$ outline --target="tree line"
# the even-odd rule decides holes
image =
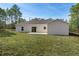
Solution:
[[[8,28],[15,29],[15,24],[26,21],[26,20],[22,18],[22,12],[21,12],[19,7],[15,4],[10,8],[4,9],[0,8],[0,30],[3,29]]]
[[[78,3],[74,5],[70,8],[70,18],[71,16],[69,24],[70,26],[70,31],[73,32],[78,32],[79,34],[79,3]]]

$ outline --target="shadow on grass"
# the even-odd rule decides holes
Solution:
[[[4,30],[0,31],[0,37],[11,37],[13,35],[17,35],[15,33],[10,31],[9,31]]]
[[[69,35],[70,36],[75,36],[79,37],[79,33],[70,32]]]

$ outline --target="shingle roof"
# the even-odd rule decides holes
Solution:
[[[33,24],[47,24],[53,21],[51,20],[31,20],[33,21],[29,21],[28,23]]]
[[[62,23],[67,23],[67,22],[60,20],[30,20],[32,21],[28,21],[20,23],[21,24],[48,24],[52,22],[59,21],[64,22]]]
[[[60,21],[60,22],[68,24],[66,21],[60,20],[53,20],[52,22],[58,21]],[[50,23],[51,23],[51,22],[50,22]]]

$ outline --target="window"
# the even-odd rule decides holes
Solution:
[[[46,29],[45,25],[44,27],[44,31]]]
[[[21,27],[21,31],[24,31],[24,27]]]

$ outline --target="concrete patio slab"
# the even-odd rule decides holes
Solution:
[[[36,33],[30,32],[32,33],[27,33],[30,34],[48,34],[46,33]]]

